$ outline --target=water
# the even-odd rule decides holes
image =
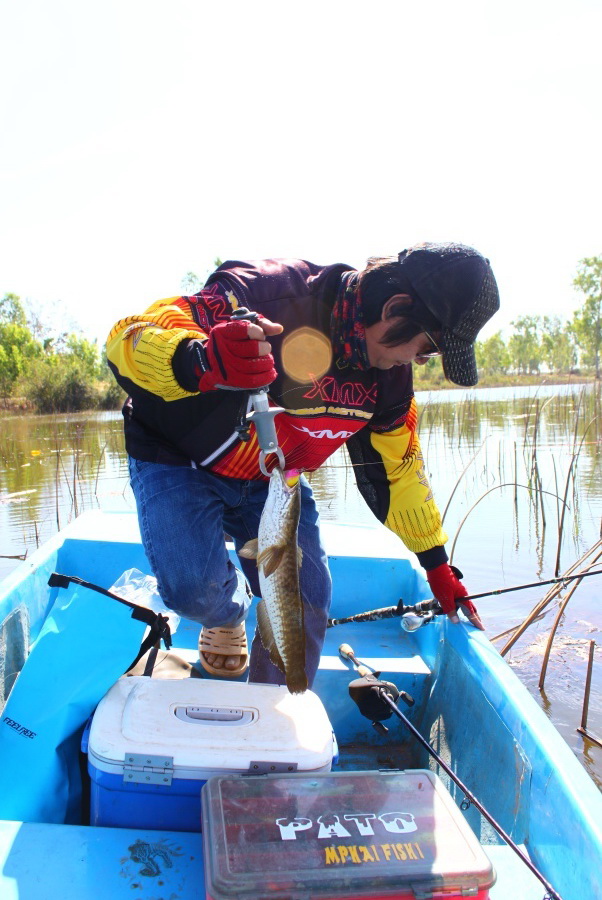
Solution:
[[[599,541],[602,505],[600,389],[544,386],[539,388],[450,391],[418,394],[421,442],[431,480],[449,536],[448,546],[471,594],[554,578],[558,555],[561,574]],[[0,419],[0,578],[20,563],[16,558],[29,552],[86,509],[133,510],[135,506],[128,484],[120,412],[49,417],[9,416]],[[543,693],[538,685],[548,635],[567,589],[546,608],[543,618],[530,627],[505,657],[598,785],[602,787],[602,749],[576,731],[581,719],[590,640],[601,641],[602,609],[598,601],[602,580],[594,576],[584,579],[570,599],[553,642]],[[375,521],[357,492],[346,452],[341,450],[311,478],[323,519],[363,523]],[[549,588],[535,588],[481,599],[477,604],[491,639],[522,622]],[[602,647],[596,645],[587,729],[602,740]],[[373,596],[366,606],[383,605]],[[501,651],[506,638],[494,641]]]

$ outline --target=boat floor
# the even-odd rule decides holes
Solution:
[[[4,900],[47,900],[57,897],[67,900],[87,898],[98,900],[116,900],[127,897],[131,900],[185,900],[204,896],[204,877],[201,835],[191,833],[11,822],[0,822],[0,897]],[[508,846],[493,845],[484,847],[497,873],[497,882],[490,891],[490,900],[507,900],[510,896],[528,900],[541,900],[543,887]]]

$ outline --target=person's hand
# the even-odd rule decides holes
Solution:
[[[463,600],[468,596],[468,592],[460,580],[463,576],[457,568],[444,563],[426,573],[434,598],[438,601],[443,610],[447,614],[450,621],[456,624],[460,621],[457,612],[458,605],[472,624],[481,631],[485,629],[473,603],[469,600]]]
[[[268,385],[276,379],[277,373],[271,353],[271,346],[265,336],[280,334],[283,329],[282,325],[274,323],[259,315],[256,322],[245,320],[238,320],[221,323],[213,328],[199,358],[195,372],[199,380],[199,390],[203,392],[214,390],[219,387],[252,390]]]

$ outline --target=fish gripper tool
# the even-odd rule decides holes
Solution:
[[[242,417],[242,421],[237,428],[241,440],[249,440],[248,428],[251,422],[254,424],[260,449],[259,460],[260,471],[265,475],[270,476],[265,463],[268,455],[275,454],[281,469],[285,469],[285,460],[284,455],[278,443],[274,421],[274,417],[285,410],[281,407],[269,405],[268,386],[250,392],[251,411]],[[258,314],[244,307],[240,307],[232,314],[231,318],[237,320],[257,321]]]

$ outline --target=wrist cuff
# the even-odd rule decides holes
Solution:
[[[194,339],[190,340],[182,340],[176,349],[172,358],[172,368],[176,379],[182,388],[192,393],[199,392],[199,379],[208,368],[205,351],[202,342]]]
[[[444,546],[437,546],[425,551],[415,553],[421,566],[427,571],[437,568],[438,566],[448,562],[448,556],[445,550]]]

